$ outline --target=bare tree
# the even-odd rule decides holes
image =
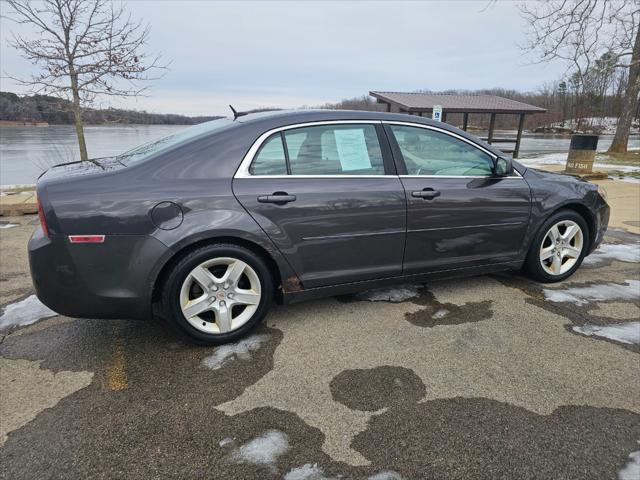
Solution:
[[[160,63],[160,55],[148,55],[144,50],[149,37],[150,28],[126,14],[123,6],[115,6],[110,0],[41,0],[37,2],[26,0],[6,0],[12,11],[8,18],[18,23],[30,25],[36,29],[36,34],[31,39],[15,33],[8,44],[20,51],[23,57],[40,67],[40,72],[27,79],[10,77],[20,84],[28,87],[35,93],[53,94],[71,100],[72,104],[81,159],[87,160],[88,156],[83,127],[82,109],[97,99],[106,96],[125,97],[142,95],[147,87],[140,86],[139,82],[155,79],[151,74],[166,69],[166,65]]]
[[[611,62],[612,68],[628,69],[627,83],[623,102],[614,139],[609,151],[618,153],[626,152],[630,130],[640,91],[640,0],[551,0],[544,2],[519,5],[520,11],[529,24],[527,42],[523,49],[538,53],[540,62],[559,60],[567,61],[569,69],[575,71],[576,79],[582,86],[596,61],[606,54]]]

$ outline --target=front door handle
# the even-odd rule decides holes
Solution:
[[[440,196],[441,192],[433,189],[431,188],[426,188],[420,191],[414,191],[411,193],[412,197],[418,198],[422,198],[426,200],[429,200],[434,198]]]
[[[296,200],[296,195],[290,195],[285,192],[276,192],[271,195],[267,195],[259,196],[257,199],[259,203],[268,203],[281,204],[283,205],[287,203],[292,202]]]

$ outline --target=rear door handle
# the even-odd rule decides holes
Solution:
[[[426,188],[420,191],[414,191],[411,193],[412,197],[418,198],[422,198],[428,200],[440,196],[441,192],[430,188]]]
[[[285,192],[276,192],[271,195],[267,195],[259,196],[257,199],[259,203],[265,203],[284,204],[295,201],[297,196],[293,195],[290,195]]]

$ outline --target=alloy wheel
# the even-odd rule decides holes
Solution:
[[[562,220],[553,225],[547,232],[540,247],[539,255],[539,259],[543,269],[547,274],[555,276],[562,275],[570,270],[576,263],[580,257],[584,246],[584,236],[581,228],[576,222],[569,220]]]
[[[236,258],[228,257],[221,257],[208,260],[193,268],[183,281],[179,298],[181,311],[188,323],[199,331],[210,334],[216,334],[227,333],[237,329],[249,321],[258,308],[261,298],[261,283],[255,270],[247,263]]]

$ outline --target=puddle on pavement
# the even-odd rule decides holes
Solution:
[[[203,367],[214,370],[220,369],[225,365],[237,358],[243,360],[251,360],[253,352],[257,350],[269,339],[269,335],[258,335],[254,334],[235,343],[223,345],[216,348],[213,354],[204,358],[201,363]]]
[[[389,366],[382,366],[370,369],[345,370],[333,378],[330,383],[330,389],[334,400],[353,410],[374,412],[391,406],[407,403],[416,403],[426,395],[426,389],[421,379],[411,370],[403,367]]]
[[[40,362],[19,359],[13,360],[0,357],[0,410],[2,417],[0,424],[0,446],[5,443],[9,433],[20,428],[32,420],[45,409],[54,407],[61,399],[89,385],[92,381],[93,373],[85,371],[76,372],[70,371],[53,372],[49,370],[41,368]]]
[[[419,327],[430,328],[442,325],[457,325],[476,322],[492,318],[493,312],[491,309],[492,301],[488,300],[479,302],[469,302],[462,305],[458,305],[451,303],[442,303],[437,300],[432,292],[429,291],[427,287],[423,287],[420,292],[420,297],[414,302],[426,307],[415,312],[406,313],[405,318],[414,325]]]
[[[406,284],[392,287],[368,290],[354,294],[353,297],[359,301],[386,301],[394,303],[400,303],[420,296],[420,292],[424,287],[424,285],[412,284]]]
[[[336,297],[339,301],[347,303],[361,301],[401,303],[406,301],[424,306],[421,310],[405,314],[406,319],[415,326],[428,328],[440,325],[455,325],[480,321],[491,318],[492,314],[491,306],[492,302],[489,300],[481,302],[470,302],[460,306],[449,303],[440,303],[426,285],[414,284],[405,284],[394,287],[370,290],[355,294]]]
[[[366,430],[356,435],[351,446],[376,466],[385,466],[389,471],[398,472],[409,478],[530,478],[532,471],[536,478],[576,478],[577,471],[590,473],[585,478],[615,478],[618,472],[629,460],[629,453],[637,448],[636,440],[640,434],[640,415],[626,410],[567,405],[559,407],[549,415],[539,415],[524,408],[485,398],[465,398],[461,397],[423,401],[426,386],[413,371],[400,367],[387,366],[369,369],[347,370],[337,375],[330,384],[333,398],[349,408],[379,412],[371,417]],[[489,476],[486,467],[489,463],[493,467]]]
[[[589,324],[577,326],[573,326],[571,330],[586,336],[596,336],[631,345],[640,345],[640,321],[635,321],[633,322],[628,322],[615,324],[601,325]]]
[[[35,295],[31,295],[20,301],[10,304],[5,307],[0,318],[0,330],[7,330],[14,327],[25,326],[30,325],[42,319],[59,315],[41,303]]]

